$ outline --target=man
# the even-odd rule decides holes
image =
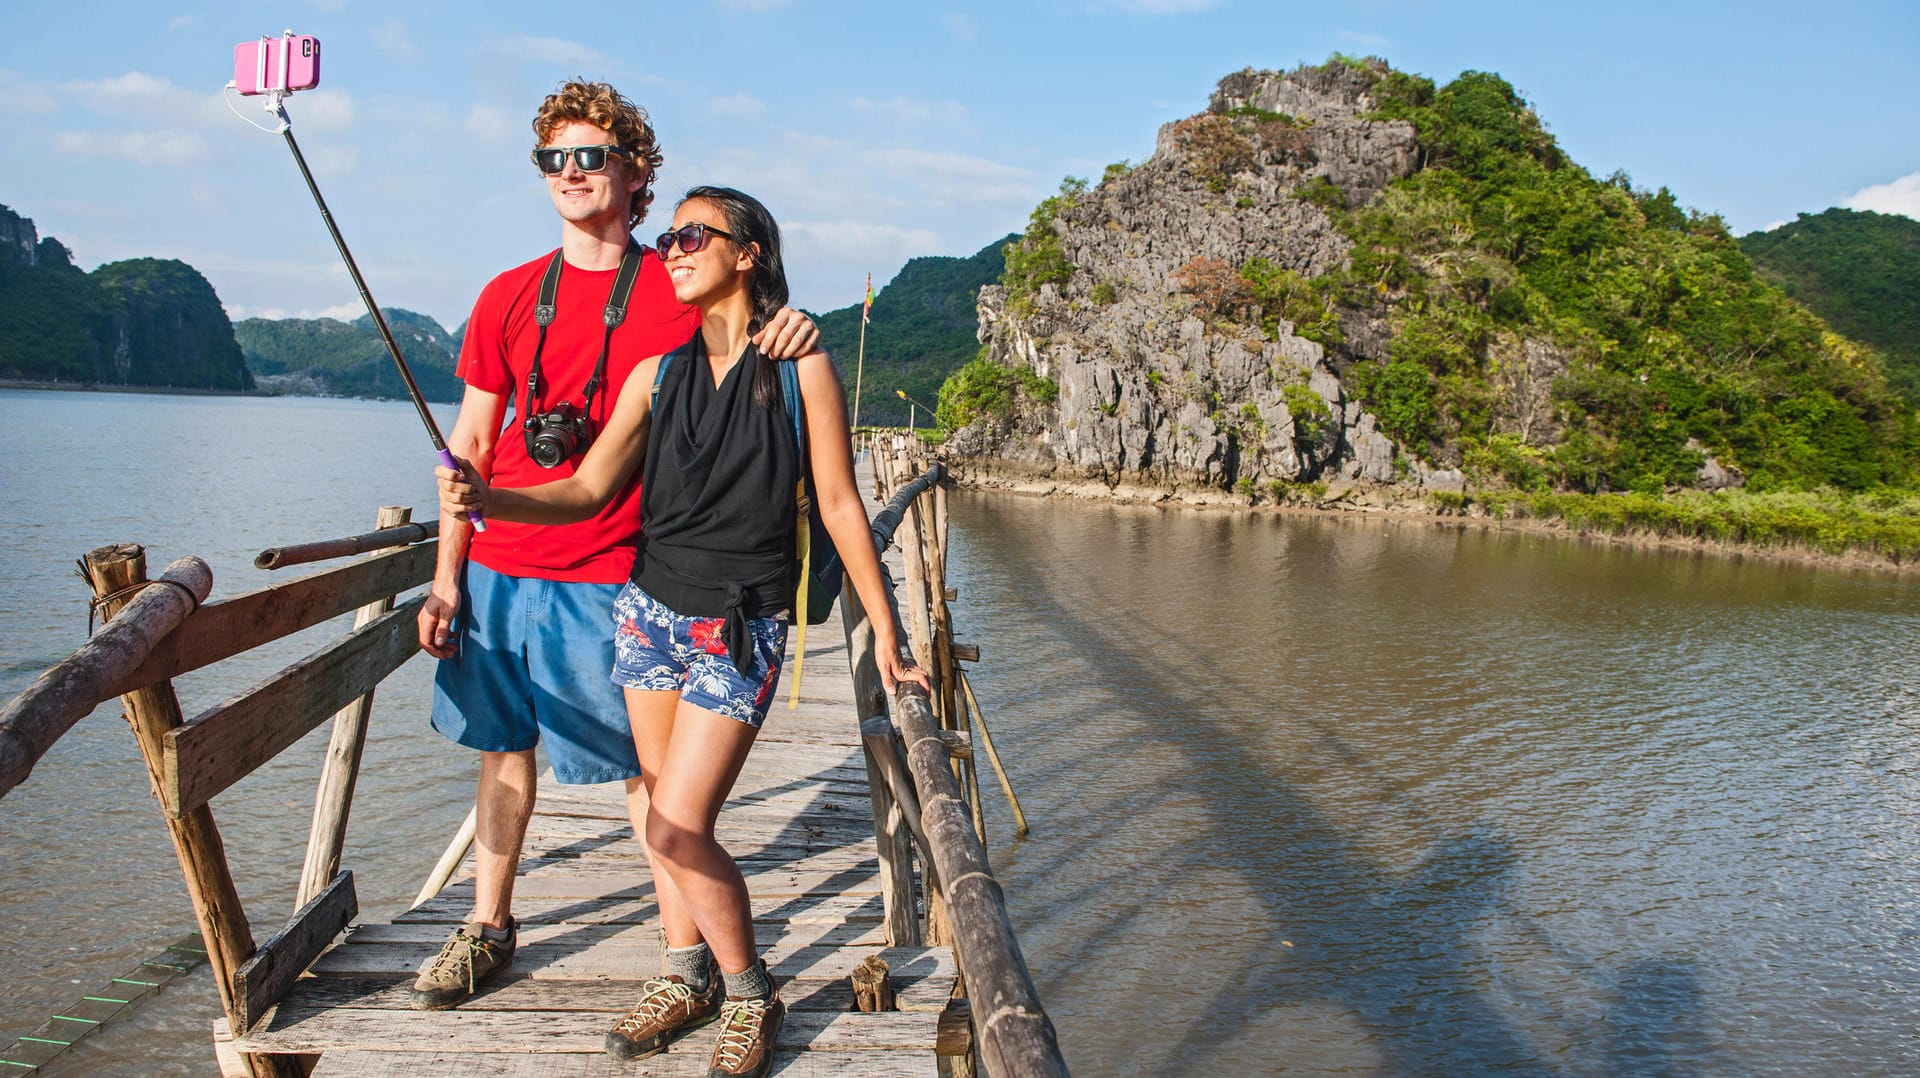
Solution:
[[[601,513],[581,523],[562,525],[491,524],[478,534],[464,521],[442,514],[437,576],[418,620],[421,648],[442,660],[436,675],[432,723],[443,735],[482,754],[476,801],[475,901],[470,919],[420,971],[410,1001],[418,1009],[452,1008],[511,961],[517,945],[517,920],[511,915],[513,884],[537,785],[534,745],[544,739],[556,778],[563,783],[625,782],[630,815],[644,820],[644,794],[622,692],[609,678],[613,665],[612,603],[630,573],[640,529],[639,473]],[[652,202],[651,182],[662,159],[646,114],[607,84],[573,81],[546,97],[534,121],[535,159],[562,223],[558,263],[548,254],[498,276],[483,289],[468,324],[457,373],[467,385],[448,447],[497,485],[529,486],[569,476],[638,361],[684,344],[698,327],[698,313],[676,302],[665,271],[651,250],[632,260],[630,234]],[[755,340],[771,356],[787,359],[812,350],[818,330],[800,313],[784,309]],[[550,309],[540,299],[549,271],[558,271]],[[623,303],[618,281],[624,258],[632,281]],[[501,431],[511,401],[516,422]]]

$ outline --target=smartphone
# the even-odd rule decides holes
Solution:
[[[289,32],[277,38],[266,38],[240,43],[234,49],[234,86],[239,94],[248,96],[313,89],[318,85],[320,70],[320,42],[312,35],[294,35]]]

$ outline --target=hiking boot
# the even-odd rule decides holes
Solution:
[[[709,1078],[759,1078],[767,1073],[771,1065],[774,1046],[784,1015],[784,1006],[776,995],[765,998],[729,998],[720,1006],[721,1030],[710,1060]]]
[[[517,919],[509,919],[508,937],[502,942],[483,937],[483,925],[477,922],[464,925],[451,935],[436,957],[423,966],[412,987],[409,999],[411,1007],[418,1010],[441,1010],[453,1007],[470,996],[482,982],[511,964],[517,945]]]
[[[718,967],[711,965],[707,991],[695,993],[678,974],[652,978],[642,982],[643,994],[639,1002],[604,1038],[605,1052],[618,1060],[629,1061],[647,1057],[664,1050],[670,1040],[679,1033],[708,1024],[720,1014],[723,983]]]

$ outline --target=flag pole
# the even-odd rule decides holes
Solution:
[[[852,429],[857,432],[859,425],[859,415],[864,363],[864,343],[872,300],[871,273],[867,277],[866,293],[863,304],[856,373],[856,387],[853,406]]]

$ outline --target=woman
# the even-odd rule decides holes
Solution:
[[[641,1001],[607,1036],[608,1052],[632,1060],[661,1051],[677,1034],[720,1017],[724,1025],[713,1054],[712,1076],[764,1074],[784,1011],[755,947],[747,890],[738,868],[714,837],[716,820],[763,721],[777,682],[795,584],[796,488],[804,464],[814,497],[856,592],[868,610],[889,609],[878,560],[854,479],[842,385],[829,359],[819,352],[797,361],[810,460],[802,462],[772,363],[748,339],[788,299],[777,226],[761,203],[731,188],[701,187],[689,192],[657,245],[679,300],[702,310],[701,330],[660,372],[661,356],[641,363],[574,476],[523,489],[491,489],[471,473],[440,469],[443,506],[454,513],[478,508],[489,518],[558,524],[597,512],[644,457],[641,551],[632,578],[615,603],[616,682],[622,684],[649,799],[645,820],[634,820],[653,872],[667,946],[668,974],[645,982]],[[891,619],[874,620],[876,660],[888,691],[902,678],[927,684],[926,674],[902,662]]]

